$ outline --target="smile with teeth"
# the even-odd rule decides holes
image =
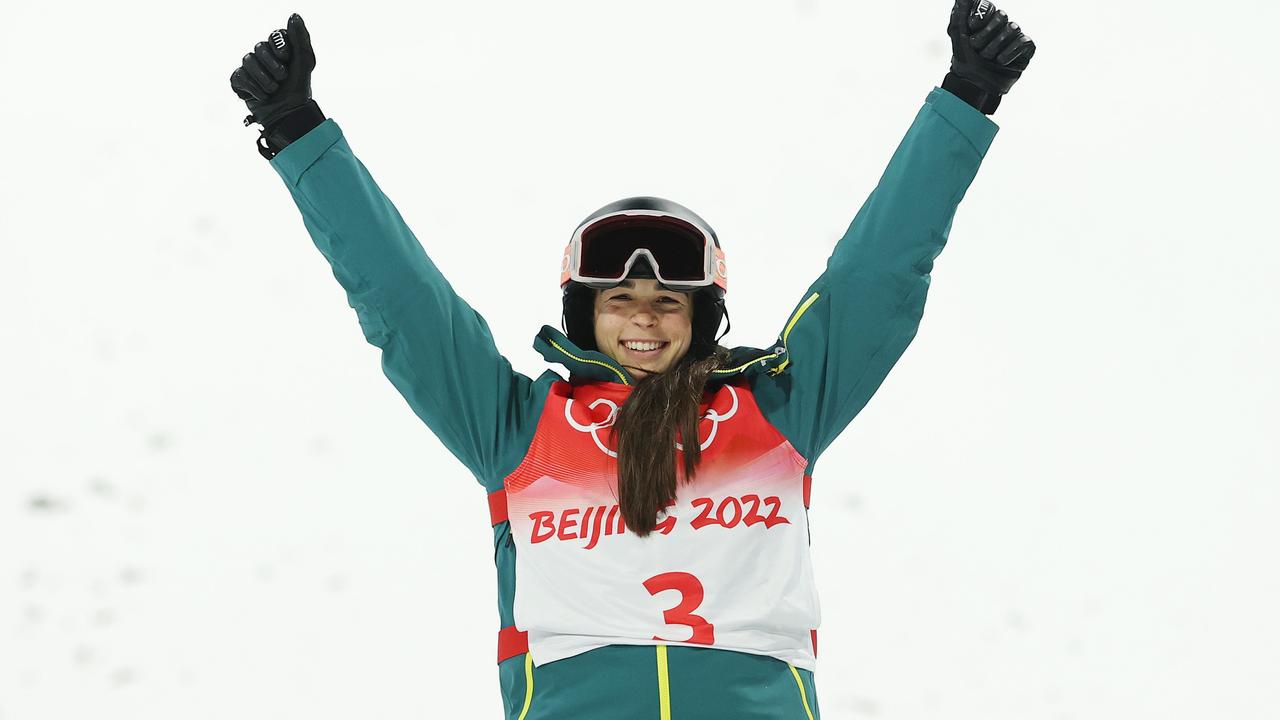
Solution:
[[[619,341],[627,349],[638,354],[646,354],[655,353],[667,345],[667,342],[659,341]]]

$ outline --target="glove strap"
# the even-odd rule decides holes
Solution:
[[[952,72],[948,72],[944,79],[941,87],[961,99],[986,115],[992,115],[998,107],[1002,98],[1001,94],[988,91],[971,81]]]
[[[257,141],[258,152],[269,161],[289,144],[305,135],[325,120],[325,116],[314,100],[308,100],[306,104],[290,110],[278,117],[263,123],[264,127]],[[246,124],[252,121],[251,116],[246,119]]]

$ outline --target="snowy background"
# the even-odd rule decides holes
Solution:
[[[7,2],[0,18],[3,350],[0,359],[0,720],[498,717],[495,578],[484,493],[397,396],[279,178],[259,155],[227,78],[245,53],[296,10],[305,16],[318,54],[313,91],[459,292],[484,315],[515,368],[536,376],[545,366],[529,345],[538,326],[558,321],[558,260],[569,231],[591,210],[623,195],[656,194],[687,204],[710,221],[724,242],[733,271],[731,344],[768,345],[852,218],[949,59],[946,0],[473,3],[279,2],[188,4]],[[1280,718],[1280,417],[1280,283],[1274,216],[1276,185],[1274,3],[1136,2],[1097,4],[1012,0],[1005,7],[1039,44],[1037,57],[994,118],[1003,127],[957,216],[918,338],[870,405],[823,458],[814,481],[813,548],[824,610],[818,692],[828,720]]]

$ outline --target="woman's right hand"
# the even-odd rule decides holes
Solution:
[[[301,16],[295,13],[288,20],[287,29],[273,31],[266,41],[256,43],[252,52],[244,55],[241,65],[231,74],[230,81],[233,90],[245,103],[251,113],[244,121],[245,126],[256,121],[264,127],[263,136],[272,155],[325,119],[311,97],[311,73],[317,63],[308,31]]]

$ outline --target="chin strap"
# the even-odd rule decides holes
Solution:
[[[725,330],[716,337],[715,341],[717,345],[722,337],[728,334],[731,328],[731,322],[727,308],[722,299],[718,304],[725,322]]]

